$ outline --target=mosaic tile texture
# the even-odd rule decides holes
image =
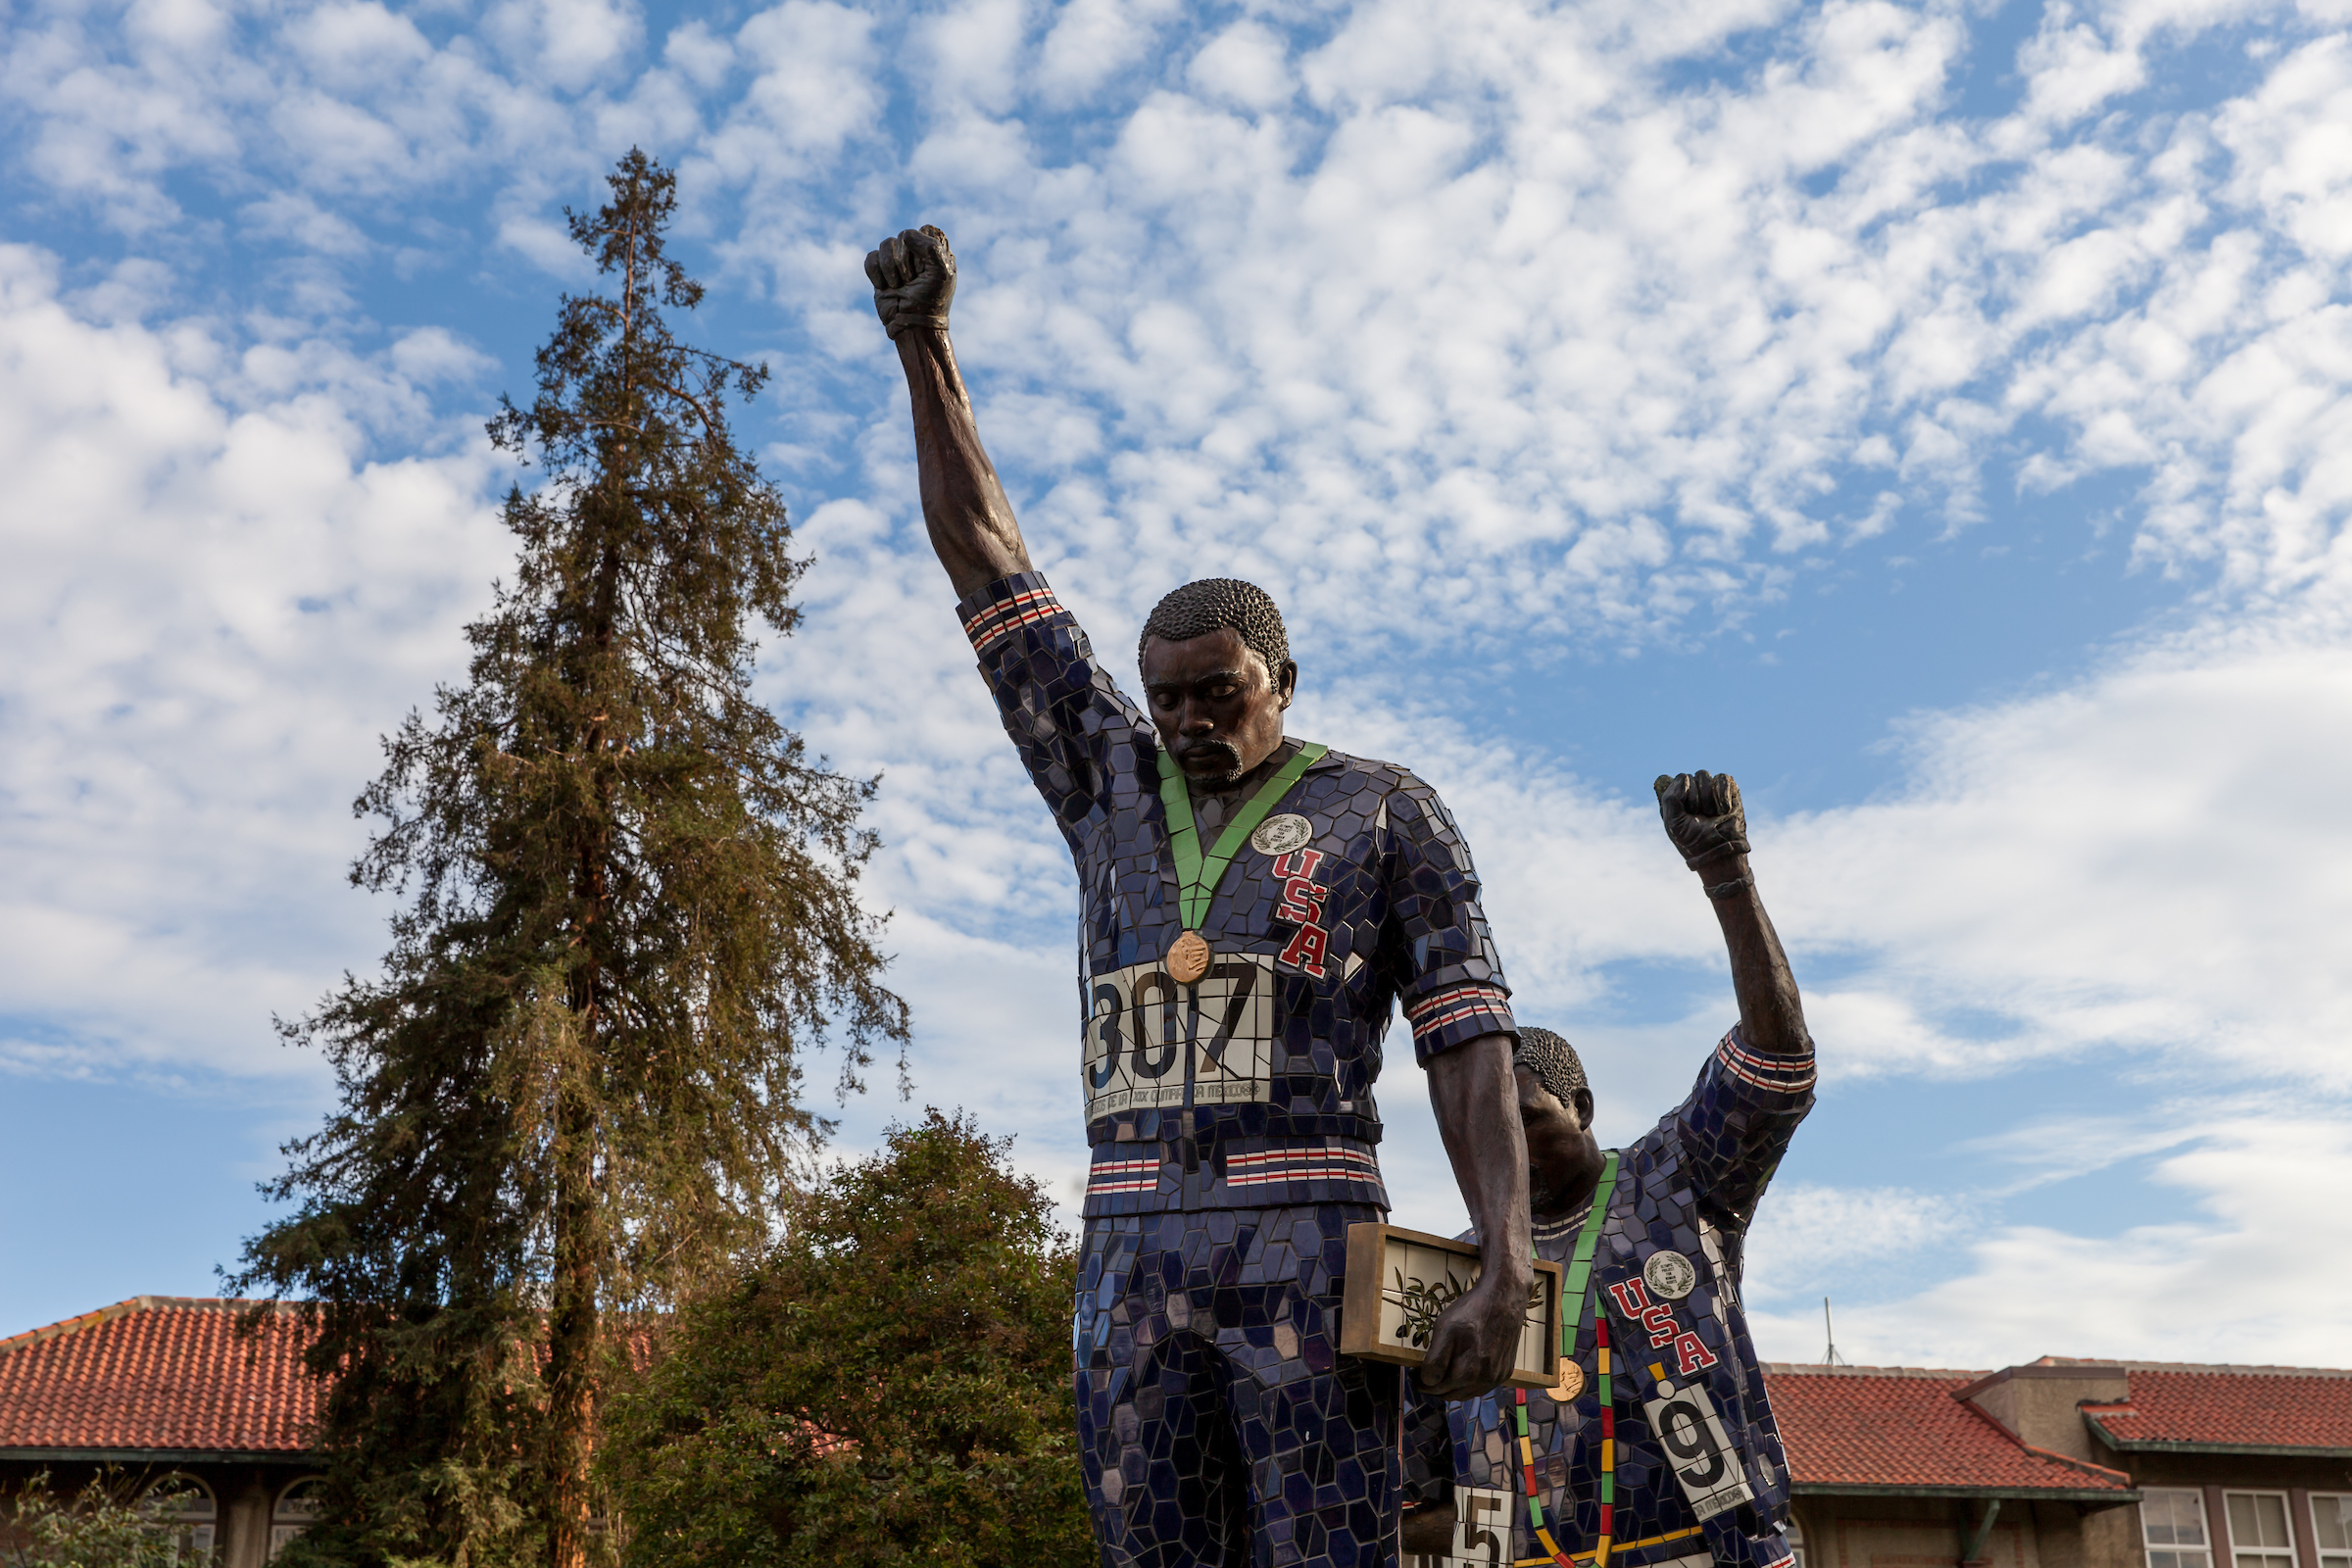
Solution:
[[[1395,1562],[1401,1369],[1337,1355],[1347,1226],[1381,1217],[1371,1205],[1328,1203],[1258,1209],[1222,1209],[1105,1217],[1088,1222],[1075,1318],[1075,1384],[1083,1463],[1102,1563],[1111,1568],[1382,1568]]]
[[[1387,1204],[1373,1153],[1381,1128],[1373,1092],[1390,1013],[1402,1004],[1420,1060],[1512,1024],[1504,977],[1482,911],[1471,857],[1438,795],[1404,768],[1331,752],[1313,764],[1274,809],[1305,819],[1306,837],[1281,855],[1245,845],[1221,883],[1201,927],[1217,959],[1200,985],[1177,985],[1160,962],[1183,929],[1159,789],[1157,737],[1146,714],[1122,693],[1041,575],[1027,572],[988,585],[957,607],[1006,728],[1074,855],[1083,905],[1079,949],[1079,1055],[1094,1161],[1086,1216],[1341,1201]],[[1195,803],[1204,839],[1222,826],[1203,799]]]
[[[1688,1100],[1623,1153],[1595,1256],[1595,1299],[1610,1315],[1616,1441],[1612,1564],[1642,1568],[1707,1550],[1717,1563],[1785,1568],[1788,1466],[1739,1297],[1741,1239],[1768,1181],[1813,1101],[1814,1057],[1767,1057],[1747,1050],[1734,1030],[1710,1056]],[[1529,1524],[1510,1394],[1446,1405],[1416,1398],[1408,1410],[1403,1494],[1413,1501],[1438,1501],[1456,1484],[1502,1489],[1513,1498],[1515,1559],[1544,1555]],[[1582,1397],[1563,1405],[1531,1391],[1528,1409],[1539,1497],[1555,1542],[1571,1554],[1592,1552],[1599,1532],[1600,1419],[1592,1323],[1588,1315],[1575,1340],[1575,1358],[1587,1377]],[[1538,1255],[1566,1265],[1585,1215],[1536,1227]],[[1712,1441],[1692,1410],[1712,1413],[1721,1436]],[[1701,1520],[1694,1495],[1722,1509]],[[1729,1502],[1744,1481],[1745,1499]]]

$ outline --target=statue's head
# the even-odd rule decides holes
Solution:
[[[1581,1204],[1598,1172],[1602,1157],[1591,1131],[1594,1103],[1581,1059],[1571,1044],[1551,1030],[1522,1025],[1512,1060],[1529,1159],[1531,1207],[1541,1216],[1554,1217]]]
[[[1191,582],[1167,594],[1152,612],[1138,644],[1146,702],[1162,744],[1191,779],[1215,787],[1235,783],[1274,753],[1283,740],[1283,713],[1295,695],[1298,672],[1278,607],[1262,589],[1238,579],[1215,578]]]

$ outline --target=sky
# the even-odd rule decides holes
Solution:
[[[347,885],[380,738],[463,669],[463,629],[514,560],[495,503],[518,472],[482,434],[502,392],[524,398],[561,293],[595,284],[562,223],[633,144],[679,170],[676,254],[710,289],[682,335],[775,373],[735,424],[793,509],[806,622],[760,652],[760,694],[842,770],[880,776],[867,893],[914,1017],[908,1077],[836,1103],[821,1055],[808,1080],[848,1157],[925,1105],[967,1108],[1064,1200],[1085,1162],[1070,1000],[1075,891],[1065,853],[996,722],[919,521],[904,387],[860,270],[883,234],[935,221],[960,256],[956,347],[1034,558],[1116,666],[1155,598],[1191,576],[1244,575],[1278,596],[1304,673],[1293,732],[1410,765],[1446,797],[1475,851],[1518,1011],[1584,1050],[1608,1142],[1632,1141],[1679,1100],[1735,1010],[1711,913],[1658,828],[1648,780],[1705,766],[1740,779],[1761,893],[1788,944],[1820,1054],[1821,1091],[1755,1222],[1746,1298],[1767,1358],[1821,1360],[1826,1297],[1850,1362],[1989,1368],[2045,1355],[2343,1365],[2352,1288],[2352,4],[2234,1],[1361,0],[1357,5],[1003,0],[922,6],[4,0],[0,184],[0,1336],[141,1293],[206,1295],[271,1211],[255,1190],[331,1100],[323,1064],[272,1029],[379,958],[391,905]],[[1463,1222],[1415,1070],[1401,1052],[1381,1088],[1396,1220],[1447,1231]]]

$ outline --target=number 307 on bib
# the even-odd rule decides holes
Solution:
[[[1271,956],[1220,953],[1197,984],[1178,983],[1157,960],[1092,976],[1086,982],[1087,1014],[1083,1037],[1083,1073],[1089,1118],[1139,1108],[1259,1102],[1270,1100],[1274,1026],[1274,969]]]

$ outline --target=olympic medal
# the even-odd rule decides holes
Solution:
[[[1550,1396],[1555,1402],[1566,1403],[1575,1400],[1582,1393],[1585,1382],[1585,1375],[1580,1365],[1572,1359],[1561,1357],[1558,1380],[1548,1392]]]
[[[1211,952],[1209,944],[1196,931],[1187,930],[1170,948],[1166,960],[1167,971],[1179,984],[1197,984],[1207,972]]]

